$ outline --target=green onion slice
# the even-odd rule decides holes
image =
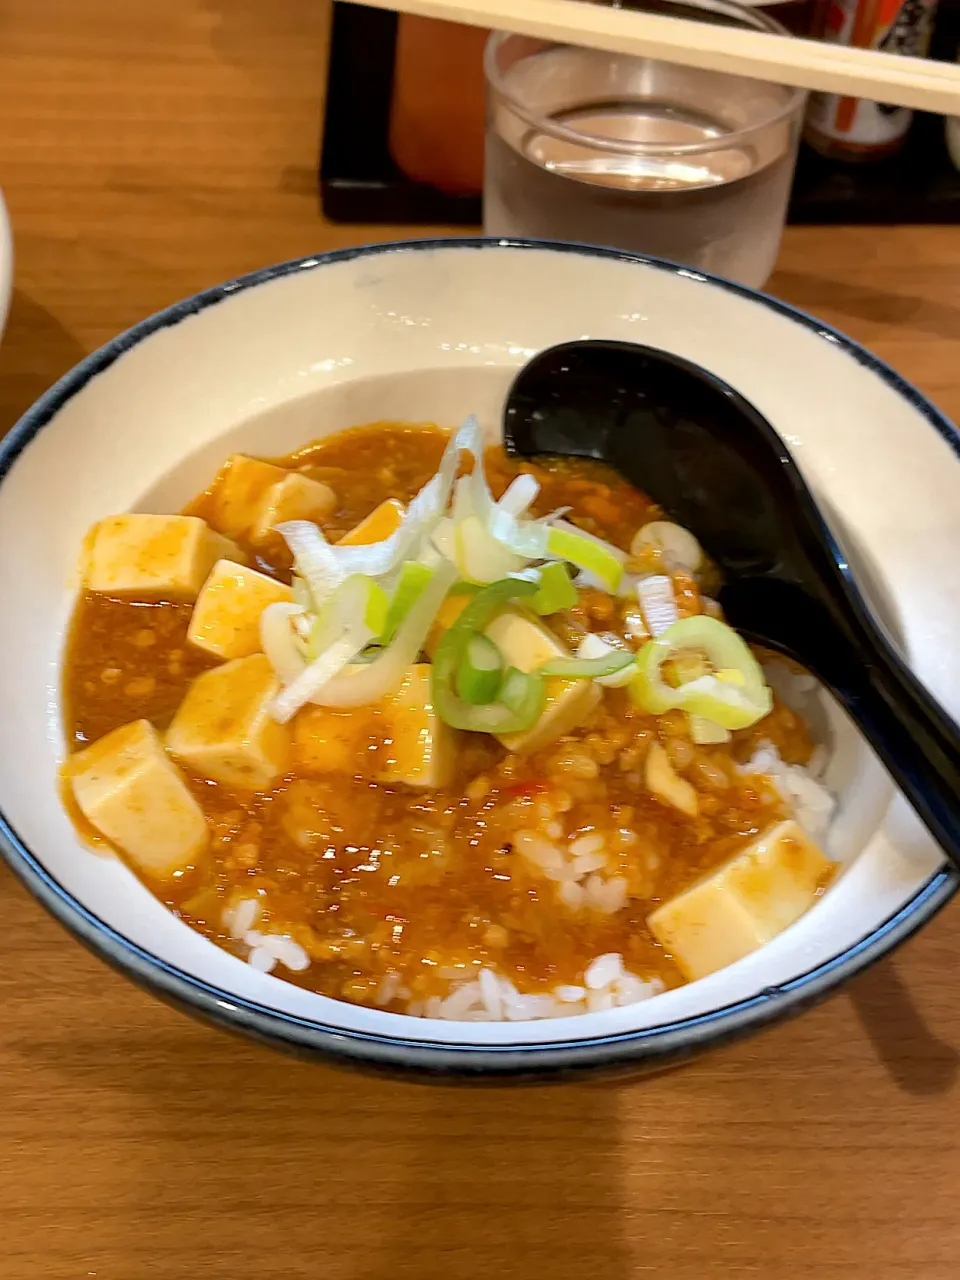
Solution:
[[[536,674],[525,673],[512,665],[506,670],[499,692],[499,701],[514,712],[521,712],[531,698],[539,698],[543,683]]]
[[[570,562],[596,576],[610,593],[616,594],[623,572],[623,563],[603,543],[589,536],[569,529],[554,526],[549,529],[547,544],[548,554]]]
[[[498,647],[487,635],[477,632],[470,636],[464,648],[456,676],[457,695],[465,702],[473,705],[486,704],[494,701],[500,688],[503,668],[503,657]]]
[[[415,561],[407,561],[402,567],[398,581],[386,611],[382,630],[379,634],[381,643],[385,645],[389,643],[433,576],[433,570],[425,564]]]
[[[537,674],[544,676],[555,676],[570,679],[595,679],[614,675],[634,663],[634,654],[622,651],[612,651],[609,655],[593,658],[572,657],[552,660],[537,668]]]
[[[529,602],[530,606],[538,615],[545,616],[572,608],[578,603],[578,594],[565,564],[557,562],[546,563],[538,572],[539,580],[539,588]]]
[[[353,574],[340,584],[315,617],[307,643],[307,655],[313,661],[347,630],[365,628],[371,640],[380,635],[386,620],[389,598],[383,586],[362,574]]]
[[[678,708],[729,730],[746,728],[763,718],[772,709],[772,694],[765,681],[762,670],[745,642],[725,623],[705,615],[697,615],[676,622],[642,649],[637,657],[637,674],[630,686],[631,699],[642,709],[652,714],[660,714]],[[702,652],[714,670],[673,687],[666,683],[662,669],[665,662],[686,649]]]
[[[508,670],[495,701],[483,704],[472,704],[459,695],[456,687],[458,674],[470,644],[505,606],[515,600],[529,601],[538,589],[537,584],[509,578],[489,585],[478,591],[443,635],[436,649],[431,670],[431,695],[434,707],[441,720],[455,728],[494,734],[505,734],[524,731],[536,723],[543,710],[546,694],[543,680],[537,675],[525,676],[519,681]]]

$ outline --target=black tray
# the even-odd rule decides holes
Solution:
[[[333,8],[326,110],[320,169],[320,188],[324,214],[333,221],[357,223],[444,224],[475,226],[481,222],[481,202],[478,196],[452,196],[407,179],[389,156],[388,128],[398,16],[337,0]],[[787,220],[792,224],[960,223],[960,178],[945,149],[942,118],[918,113],[904,147],[890,159],[857,165],[826,161],[802,145]],[[931,56],[952,60],[960,42],[960,5],[948,2],[941,6]]]

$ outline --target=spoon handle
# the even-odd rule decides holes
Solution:
[[[745,579],[728,583],[719,595],[730,624],[764,644],[770,644],[800,662],[820,678],[844,706],[947,857],[960,869],[960,728],[905,664],[872,616],[857,587],[831,563],[824,558],[820,586],[829,588],[815,596],[798,584],[776,579]]]
[[[856,673],[835,690],[913,808],[952,863],[960,868],[960,728],[905,664],[864,609],[856,608],[848,616],[846,629],[859,658]]]

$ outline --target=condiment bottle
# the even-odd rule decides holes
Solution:
[[[404,14],[399,15],[389,136],[391,157],[408,177],[451,193],[480,193],[483,181],[484,106],[483,49],[489,32],[473,27]]]
[[[483,183],[484,114],[483,50],[489,31],[400,13],[398,20],[389,138],[390,152],[395,162],[407,177],[451,193],[480,194]],[[808,35],[813,18],[815,0],[769,0],[763,7],[795,34]],[[645,8],[644,0],[612,0],[626,7]]]
[[[829,94],[812,94],[809,102],[804,133],[805,140],[819,153],[829,157],[850,160],[868,160],[883,157],[898,149],[904,140],[913,117],[912,110],[881,103]],[[927,54],[937,0],[823,0],[815,32],[826,41],[856,47],[922,57]]]

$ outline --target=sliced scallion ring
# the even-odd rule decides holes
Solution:
[[[478,591],[443,635],[436,648],[431,669],[431,696],[436,713],[442,721],[454,728],[496,734],[523,732],[534,725],[542,713],[546,698],[544,681],[537,675],[525,676],[518,671],[519,680],[508,670],[495,701],[485,704],[470,704],[458,695],[455,686],[457,674],[466,648],[475,635],[483,631],[497,614],[515,600],[528,600],[538,589],[535,583],[509,578],[489,585]]]
[[[312,626],[307,647],[308,657],[313,661],[347,630],[363,627],[372,639],[381,635],[387,616],[389,598],[383,586],[360,573],[350,575],[336,590],[317,615]]]
[[[542,701],[542,682],[537,675],[526,673],[511,665],[503,677],[498,696],[499,701],[512,712],[519,713],[531,700]]]
[[[596,633],[589,633],[583,637],[576,654],[579,659],[592,659],[608,657],[611,653],[626,653],[631,660],[613,675],[594,677],[599,684],[605,687],[616,688],[624,687],[630,683],[636,674],[635,654],[624,649],[622,640],[613,645]]]
[[[381,643],[388,644],[407,615],[433,576],[433,570],[425,564],[415,561],[409,561],[403,565],[395,588],[388,604],[382,629],[380,635]]]
[[[592,658],[571,657],[552,660],[537,668],[537,674],[543,676],[554,676],[569,679],[595,679],[614,675],[628,667],[634,663],[634,654],[622,651],[611,651],[608,655]]]
[[[652,521],[640,528],[631,543],[631,555],[638,557],[646,550],[655,549],[660,551],[667,567],[685,570],[690,573],[695,573],[701,568],[703,561],[703,552],[696,538],[686,529],[672,522],[664,521]]]
[[[478,632],[472,635],[465,645],[456,676],[456,687],[458,695],[464,701],[473,705],[487,704],[495,700],[502,681],[503,659],[498,646],[485,634]]]
[[[544,564],[539,571],[539,589],[529,602],[530,606],[538,615],[545,616],[572,608],[578,603],[578,594],[566,566],[558,561]]]
[[[703,614],[677,621],[655,639],[647,643],[637,656],[637,674],[630,686],[631,699],[643,710],[658,715],[675,708],[703,718],[729,730],[746,728],[763,718],[772,709],[772,695],[758,663],[742,638],[724,623]],[[684,650],[697,650],[704,654],[714,670],[673,687],[664,680],[663,668],[666,661]]]
[[[598,540],[570,529],[555,526],[550,528],[547,540],[547,549],[550,556],[569,561],[598,578],[609,592],[616,594],[623,572],[623,563]]]
[[[688,714],[688,725],[692,741],[699,745],[710,745],[728,742],[731,737],[731,731],[702,716]]]

